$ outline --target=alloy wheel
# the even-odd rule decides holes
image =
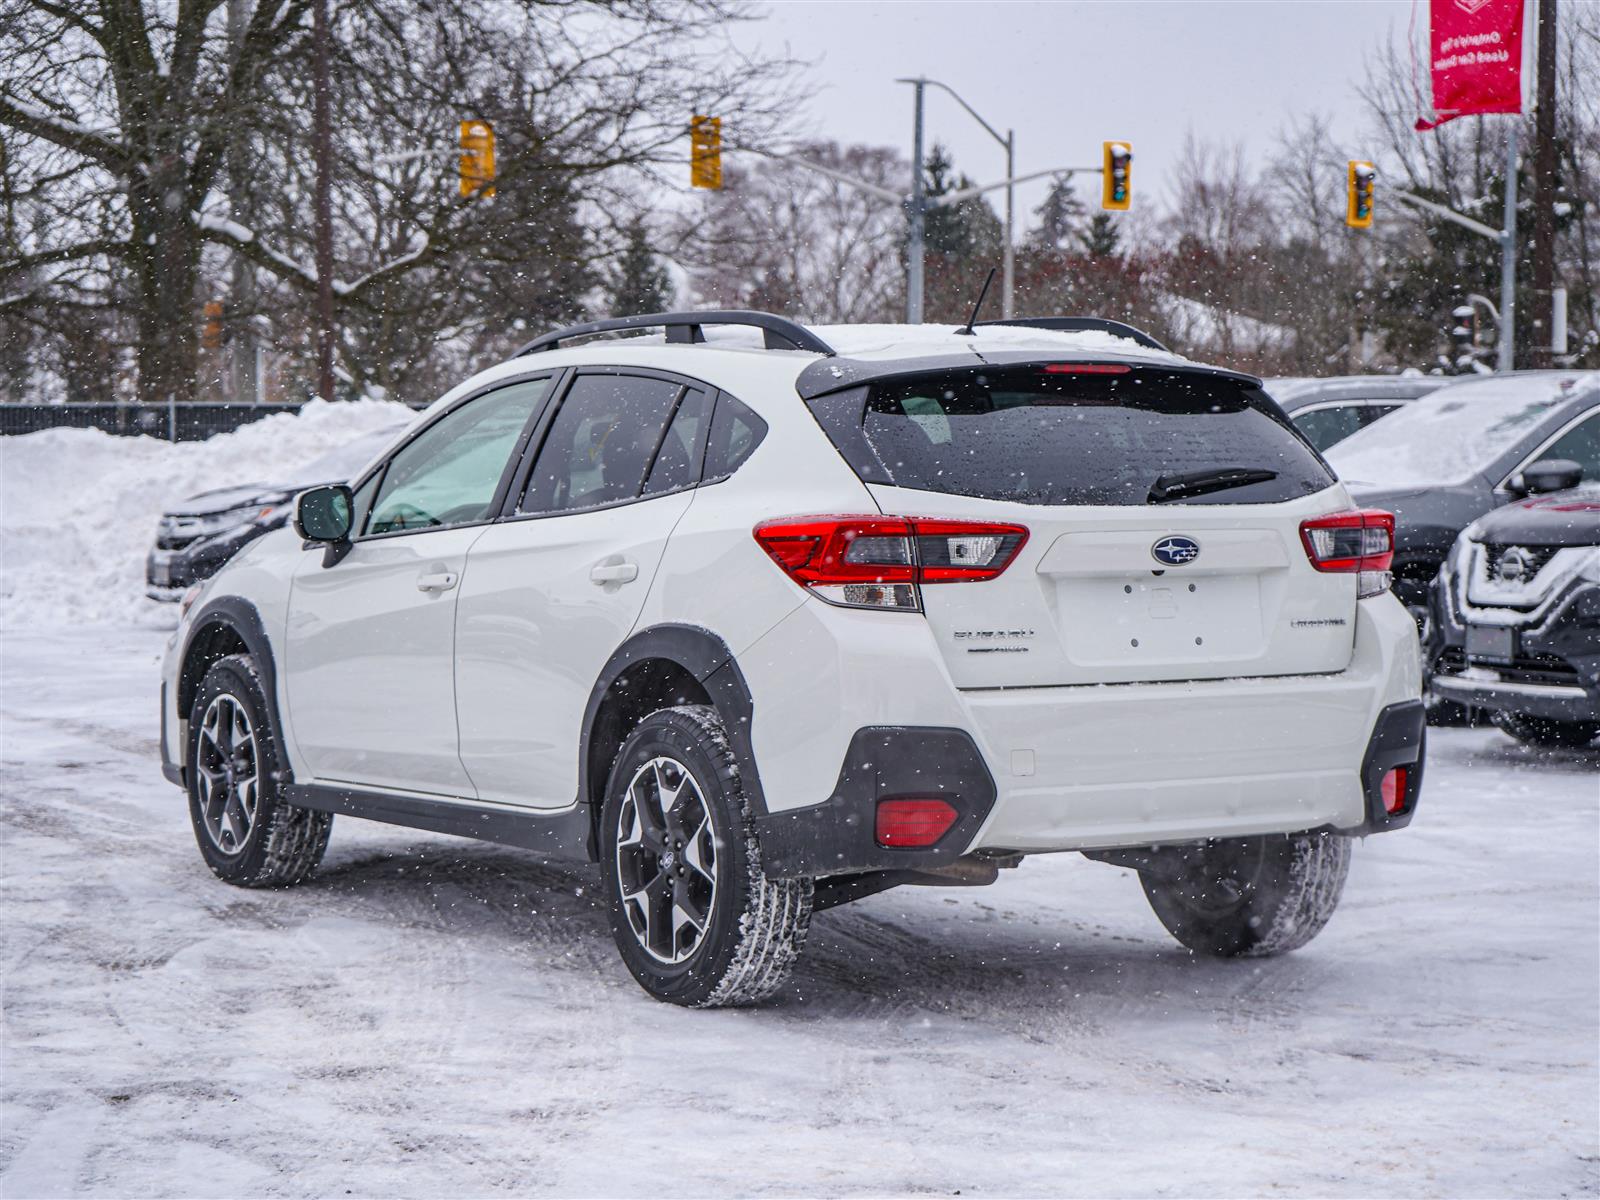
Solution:
[[[256,821],[260,792],[258,746],[255,731],[243,702],[227,692],[215,696],[205,712],[199,731],[196,759],[196,789],[202,822],[213,845],[225,855],[241,853]]]
[[[690,957],[705,940],[718,890],[716,837],[710,809],[693,774],[679,760],[664,756],[651,759],[634,772],[619,808],[616,835],[616,864],[623,911],[640,946],[658,961],[674,965]]]

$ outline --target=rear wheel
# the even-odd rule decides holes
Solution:
[[[1533,746],[1577,749],[1587,747],[1600,733],[1600,723],[1561,721],[1497,711],[1493,716],[1494,724],[1518,740]]]
[[[751,815],[721,721],[710,706],[690,705],[661,710],[648,716],[626,740],[611,771],[601,818],[601,860],[613,933],[623,959],[638,982],[657,999],[688,1006],[713,1007],[755,1003],[772,995],[788,976],[803,947],[812,908],[811,880],[770,880],[763,874]]]
[[[219,878],[242,887],[288,886],[306,879],[320,862],[328,842],[333,815],[292,806],[283,799],[282,778],[265,693],[253,660],[247,655],[231,655],[214,662],[201,682],[190,716],[187,783],[195,838],[206,863]]]
[[[1326,833],[1214,840],[1168,853],[1161,870],[1141,871],[1141,882],[1155,914],[1179,942],[1194,951],[1223,956],[1268,956],[1301,948],[1326,925],[1338,903],[1349,867],[1350,839]]]

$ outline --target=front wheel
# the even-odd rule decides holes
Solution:
[[[601,861],[613,934],[626,965],[643,988],[660,1000],[696,1008],[752,1004],[771,996],[786,980],[803,947],[812,908],[811,880],[769,880],[762,871],[757,840],[736,764],[715,708],[687,704],[650,714],[626,740],[610,773],[601,819]]]
[[[283,795],[283,771],[278,759],[266,693],[252,657],[232,654],[213,663],[201,682],[190,716],[187,779],[191,817],[198,847],[211,870],[226,882],[245,887],[283,887],[303,881],[317,868],[328,844],[333,815],[289,805]]]
[[[1169,851],[1160,869],[1141,871],[1141,881],[1153,911],[1174,937],[1190,950],[1222,956],[1269,956],[1300,948],[1323,929],[1337,906],[1350,864],[1350,839],[1332,834],[1303,834],[1221,839]]]

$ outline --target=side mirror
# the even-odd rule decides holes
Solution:
[[[1566,459],[1542,459],[1525,468],[1521,476],[1525,494],[1534,495],[1566,490],[1577,486],[1583,480],[1583,468],[1579,463]]]
[[[297,531],[306,542],[334,544],[347,542],[351,531],[354,510],[352,491],[342,483],[312,488],[300,494],[297,500],[294,522]]]

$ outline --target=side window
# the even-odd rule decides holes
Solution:
[[[723,393],[718,398],[711,426],[702,480],[707,483],[716,482],[731,476],[759,445],[768,430],[765,422],[743,404]]]
[[[695,483],[699,476],[699,457],[703,432],[710,408],[709,394],[692,389],[685,392],[657,452],[645,483],[644,494],[650,495],[673,491]]]
[[[432,425],[397,452],[383,473],[366,532],[370,535],[465,524],[486,519],[510,457],[528,423],[549,389],[550,379],[539,379],[506,386],[462,405]]]
[[[1359,411],[1360,426],[1363,428],[1392,413],[1402,406],[1397,404],[1369,404],[1361,407]]]
[[[683,386],[659,379],[621,375],[580,375],[572,384],[546,435],[518,512],[525,513],[554,513],[595,507],[638,497]]]
[[[1540,459],[1566,459],[1578,463],[1583,469],[1583,477],[1586,482],[1600,481],[1600,411],[1593,414],[1571,429],[1539,455]]]
[[[1325,450],[1355,432],[1362,424],[1361,409],[1355,405],[1320,409],[1291,417],[1293,422],[1318,451]]]

